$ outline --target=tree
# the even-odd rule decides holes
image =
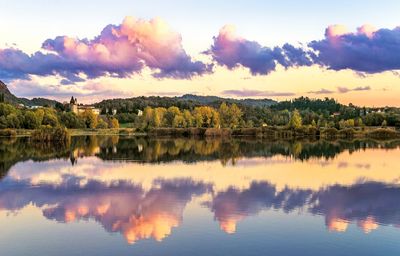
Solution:
[[[4,103],[5,102],[5,98],[4,93],[0,93],[0,103]]]
[[[109,127],[111,128],[118,129],[119,127],[119,123],[117,119],[113,117],[112,116]]]
[[[356,119],[355,122],[355,126],[360,127],[364,126],[363,125],[363,122],[361,118],[360,117]]]
[[[183,115],[184,118],[186,123],[186,127],[192,127],[194,122],[193,117],[189,110],[184,110]]]
[[[143,119],[142,126],[143,128],[150,127],[152,126],[154,117],[153,118],[154,110],[150,107],[146,107],[143,112]]]
[[[383,127],[387,127],[387,122],[388,121],[384,120],[381,125]]]
[[[24,117],[24,127],[27,129],[35,129],[39,128],[41,124],[39,119],[35,113],[31,111],[26,111]]]
[[[187,126],[185,119],[182,115],[176,115],[174,118],[172,125],[172,127],[177,128],[183,128]]]
[[[227,128],[225,127],[235,128],[239,125],[241,118],[243,114],[241,110],[236,104],[232,104],[231,106],[228,106],[224,101],[220,106],[218,111],[219,115],[220,123],[222,127]]]
[[[173,106],[168,108],[166,113],[165,114],[165,118],[166,126],[168,127],[172,127],[175,116],[181,115],[181,112],[178,107]]]
[[[20,128],[20,120],[17,115],[16,113],[12,113],[10,114],[6,117],[7,125],[8,128]]]
[[[160,116],[159,112],[155,110],[156,111],[153,111],[152,119],[151,122],[154,127],[160,127],[162,123],[162,118]]]
[[[203,107],[196,107],[193,112],[193,114],[195,118],[196,127],[219,127],[220,123],[219,122],[219,113],[214,109],[210,107],[206,106],[201,106]]]
[[[160,127],[164,125],[165,125],[166,122],[165,122],[164,118],[167,111],[168,110],[162,107],[158,107],[154,109],[153,118],[153,126],[156,127]]]
[[[346,123],[342,118],[338,123],[340,129],[344,129],[346,127]]]
[[[348,119],[347,121],[346,119],[345,126],[349,128],[350,128],[355,126],[355,122],[354,119]]]
[[[302,119],[297,109],[295,109],[292,113],[290,119],[289,124],[288,124],[291,129],[295,129],[303,127],[302,126]]]
[[[57,117],[55,114],[47,112],[47,114],[46,112],[43,118],[42,124],[44,125],[48,125],[52,127],[57,127],[59,124]]]
[[[313,119],[311,123],[312,128],[313,127],[317,127],[317,125],[314,119]]]
[[[83,119],[79,119],[77,115],[75,113],[71,112],[64,112],[66,113],[61,113],[60,118],[60,122],[67,128],[74,128],[72,129],[81,128],[85,128],[84,120]]]
[[[96,129],[106,129],[108,128],[108,124],[101,118],[99,118],[99,120],[97,124]]]
[[[90,110],[85,110],[84,112],[80,114],[80,118],[82,118],[84,122],[85,126],[85,128],[95,128],[97,125],[97,115],[96,115]]]
[[[41,125],[42,124],[44,116],[45,113],[43,109],[37,109],[35,112],[36,117],[37,115],[38,121]]]
[[[224,102],[220,104],[219,110],[221,126],[224,128],[229,127],[230,119],[230,113],[229,108],[225,102]]]
[[[239,107],[235,104],[232,104],[229,109],[230,116],[230,120],[229,127],[234,128],[236,128],[240,122],[242,116],[242,112]]]

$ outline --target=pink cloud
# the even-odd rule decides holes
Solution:
[[[0,50],[0,77],[12,80],[16,78],[27,78],[31,75],[45,76],[50,75],[60,75],[65,77],[64,85],[82,80],[82,75],[92,78],[104,76],[128,77],[137,72],[141,72],[143,68],[148,67],[153,71],[153,75],[158,78],[170,77],[171,78],[188,79],[196,75],[201,75],[211,71],[211,66],[192,59],[183,48],[180,34],[172,30],[163,20],[156,18],[148,21],[127,16],[120,25],[107,25],[100,34],[93,39],[81,39],[65,36],[59,36],[53,39],[47,39],[42,46],[43,51],[39,51],[31,56],[17,49],[11,48]]]

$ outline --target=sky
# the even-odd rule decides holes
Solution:
[[[332,97],[343,103],[372,106],[400,105],[400,21],[398,17],[400,1],[288,1],[217,1],[171,0],[125,1],[121,0],[101,1],[0,0],[1,17],[0,32],[0,79],[8,84],[11,91],[21,97],[46,97],[64,101],[74,95],[82,102],[92,103],[107,98],[122,98],[145,95],[174,96],[188,93],[238,98],[271,98],[277,100],[284,100],[302,96],[317,98]]]

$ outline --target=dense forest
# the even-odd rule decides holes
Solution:
[[[180,98],[172,97],[140,97],[132,99],[125,99],[109,100],[101,102],[97,106],[102,109],[103,114],[106,114],[106,110],[116,109],[118,114],[116,116],[120,123],[134,123],[138,127],[146,126],[151,127],[225,127],[235,128],[271,126],[285,126],[289,124],[294,112],[300,115],[302,125],[311,125],[317,127],[334,127],[338,129],[357,126],[400,126],[400,109],[396,108],[370,108],[354,106],[353,104],[346,105],[342,104],[331,98],[319,99],[312,99],[305,97],[298,98],[288,101],[276,102],[272,104],[261,105],[238,102],[220,101],[219,97],[217,101],[210,101],[206,104],[202,104],[198,101],[189,100],[185,101]],[[137,114],[139,110],[145,112],[142,118],[138,118]],[[197,120],[200,120],[200,115],[203,115],[203,123],[201,124],[195,119],[197,114]],[[229,111],[235,112],[234,117],[230,116]],[[225,119],[232,119],[231,123],[227,124]],[[198,112],[210,112],[207,114]],[[172,121],[176,118],[175,122]]]

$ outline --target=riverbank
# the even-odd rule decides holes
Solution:
[[[101,135],[106,136],[112,135],[135,136],[164,137],[259,137],[273,139],[286,139],[309,138],[322,138],[326,139],[347,138],[368,138],[383,139],[400,138],[400,132],[392,127],[385,128],[377,127],[363,127],[339,129],[333,128],[326,128],[304,127],[294,129],[290,129],[286,127],[261,127],[259,128],[243,128],[237,129],[221,128],[154,128],[145,130],[141,130],[133,128],[103,129],[68,129],[69,136],[97,136]],[[5,129],[0,131],[0,137],[31,137],[35,130],[17,129]]]

